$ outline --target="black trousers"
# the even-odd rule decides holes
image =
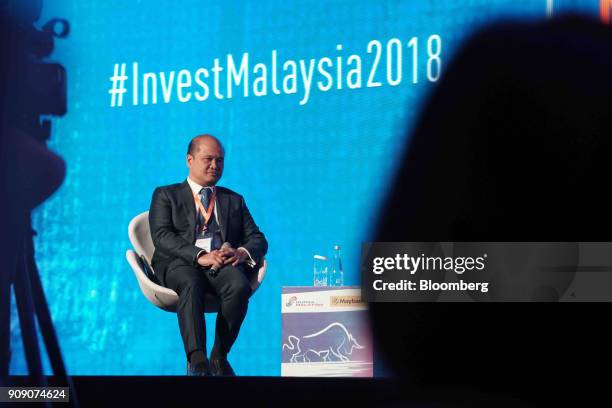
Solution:
[[[209,291],[217,294],[220,300],[220,306],[216,321],[215,340],[213,350],[225,357],[229,352],[238,335],[242,323],[246,314],[251,290],[249,282],[240,265],[236,267],[227,265],[220,269],[215,277],[209,276],[207,269],[186,265],[179,265],[165,271],[165,285],[179,294],[179,302],[177,306],[177,311],[179,326],[187,358],[191,352],[200,349],[206,354],[206,329],[204,316],[205,304],[205,293]]]

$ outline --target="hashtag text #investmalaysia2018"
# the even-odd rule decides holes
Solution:
[[[366,56],[344,53],[342,44],[336,44],[334,55],[300,60],[283,58],[277,50],[272,50],[266,59],[255,59],[246,51],[238,57],[228,53],[224,58],[214,58],[209,67],[199,67],[193,70],[185,69],[156,72],[145,72],[140,62],[131,62],[131,71],[126,63],[114,63],[110,91],[110,107],[133,106],[177,102],[184,103],[192,101],[203,102],[213,98],[219,100],[240,97],[292,94],[298,95],[300,105],[305,105],[310,99],[313,90],[321,92],[400,85],[406,74],[413,85],[424,79],[433,83],[440,78],[442,43],[440,35],[433,34],[421,45],[417,36],[406,42],[393,38],[384,43],[378,40],[369,41],[365,49]]]

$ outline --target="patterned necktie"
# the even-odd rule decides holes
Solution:
[[[205,187],[200,190],[201,200],[205,210],[208,209],[209,204],[212,193],[212,188]]]
[[[213,212],[206,228],[202,231],[205,238],[207,236],[212,236],[211,249],[219,249],[221,246],[221,239],[219,227],[215,216]],[[206,211],[211,203],[211,197],[213,193],[213,188],[209,187],[205,187],[200,190],[201,202]],[[204,214],[199,214],[198,219],[199,221],[197,225],[204,226],[205,222],[204,218]]]

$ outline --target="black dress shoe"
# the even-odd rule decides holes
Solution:
[[[213,376],[236,376],[236,375],[230,364],[226,358],[216,358],[210,357],[210,364],[211,372]]]
[[[187,364],[187,376],[210,376],[211,374],[210,367],[208,361],[206,361],[202,364],[200,364],[196,367],[192,366],[189,361]]]

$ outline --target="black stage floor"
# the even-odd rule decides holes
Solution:
[[[415,389],[390,378],[376,378],[372,379],[352,378],[228,377],[142,376],[74,376],[72,380],[76,390],[80,407],[121,407],[125,406],[144,407],[235,407],[264,408],[277,406],[289,408],[300,407],[381,407],[385,408],[408,407],[472,407],[476,406],[497,407],[533,406],[517,399],[457,389]],[[16,386],[31,386],[27,376],[13,376],[8,379],[8,384]],[[49,386],[64,386],[65,382],[53,377],[48,377]],[[51,405],[69,407],[66,403]],[[22,407],[27,404],[21,403],[15,407]]]

